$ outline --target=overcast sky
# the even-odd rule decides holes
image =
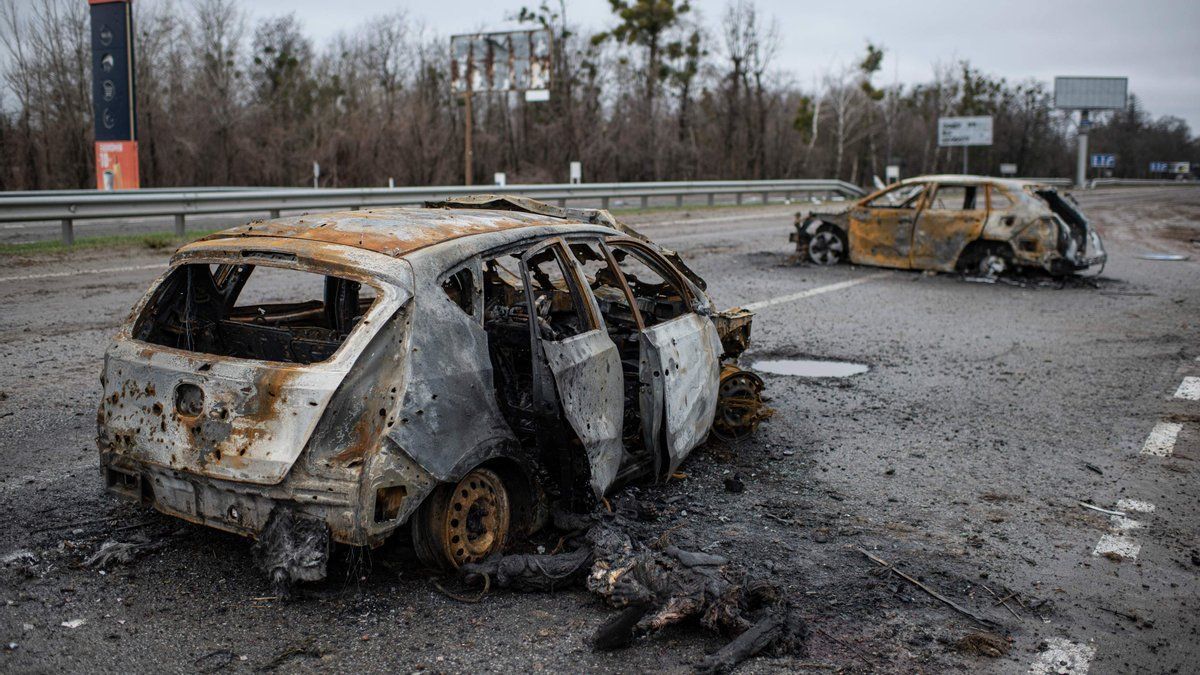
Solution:
[[[887,51],[880,82],[920,82],[931,77],[933,63],[967,59],[985,72],[1014,80],[1033,77],[1051,84],[1055,75],[1105,75],[1130,77],[1130,89],[1153,115],[1175,115],[1187,120],[1194,133],[1200,132],[1200,0],[990,0],[986,2],[957,0],[802,2],[798,0],[759,0],[760,9],[777,17],[783,37],[778,67],[791,73],[801,85],[810,83],[822,70],[857,58],[868,40],[884,45]],[[534,5],[538,0],[439,0],[435,2],[398,2],[394,0],[254,0],[241,3],[255,17],[294,12],[319,45],[340,30],[350,30],[376,14],[403,9],[441,35],[471,31],[497,24],[524,4]],[[607,0],[567,0],[568,19],[591,33],[613,23]],[[718,22],[726,0],[692,0],[710,28]]]

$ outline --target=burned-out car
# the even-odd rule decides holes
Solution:
[[[1080,211],[1074,199],[1050,186],[1026,181],[959,175],[918,177],[899,182],[852,203],[797,214],[791,240],[796,243],[798,256],[816,264],[831,265],[843,262],[896,268],[963,272],[990,276],[1017,268],[1038,269],[1054,275],[1070,274],[1106,262],[1107,256],[1099,235]]]
[[[185,245],[134,310],[106,353],[97,428],[102,472],[108,491],[184,519],[257,539],[260,562],[277,581],[322,578],[330,541],[374,547],[407,523],[419,558],[431,566],[452,567],[482,559],[541,526],[552,501],[583,508],[627,481],[667,478],[711,431],[732,437],[750,432],[759,418],[761,380],[735,365],[749,338],[751,314],[741,310],[715,313],[702,281],[679,258],[618,223],[605,211],[559,208],[526,199],[483,195],[412,207],[329,213],[249,223]]]

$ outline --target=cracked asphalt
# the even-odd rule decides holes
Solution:
[[[684,463],[684,478],[636,492],[661,513],[656,524],[678,544],[720,553],[743,564],[763,564],[801,609],[810,630],[806,655],[752,658],[737,672],[1192,672],[1200,655],[1200,486],[1200,406],[1180,384],[1200,371],[1200,188],[1144,188],[1086,192],[1079,199],[1106,239],[1111,258],[1102,275],[1058,286],[971,283],[958,277],[855,267],[820,268],[792,263],[787,238],[794,207],[772,206],[655,212],[626,218],[659,243],[678,250],[705,279],[718,305],[743,305],[871,276],[862,283],[764,307],[755,318],[752,348],[744,358],[843,360],[868,365],[868,372],[840,380],[764,375],[774,415],[752,438],[734,446],[711,441]],[[512,671],[685,672],[724,641],[693,626],[676,627],[617,652],[593,652],[588,637],[612,613],[581,589],[535,596],[493,590],[475,604],[452,600],[416,569],[402,542],[373,551],[340,551],[325,582],[308,585],[297,603],[277,604],[250,559],[249,542],[117,502],[103,493],[93,435],[100,363],[108,338],[168,257],[165,251],[89,252],[0,262],[0,609],[0,669],[6,672],[85,671]],[[79,564],[109,540],[151,544],[137,560],[102,572]],[[981,624],[863,555],[864,550],[989,623]],[[1136,257],[1145,252],[1186,252],[1186,262],[1154,262]],[[983,631],[1000,638],[999,656],[978,647]],[[736,473],[746,491],[726,493],[723,481]],[[31,278],[82,269],[117,271]]]

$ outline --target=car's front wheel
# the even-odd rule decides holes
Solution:
[[[454,569],[466,563],[478,562],[503,549],[507,540],[512,516],[508,491],[500,475],[488,468],[476,468],[454,486],[440,485],[424,502],[412,520],[412,530],[415,552],[423,564],[436,569]]]
[[[830,266],[839,264],[845,259],[848,248],[848,244],[844,235],[841,230],[834,226],[826,224],[821,226],[808,242],[807,251],[807,256],[810,261],[816,264]]]

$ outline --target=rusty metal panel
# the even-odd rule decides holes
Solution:
[[[140,342],[131,337],[131,327],[155,289],[146,294],[106,354],[102,398],[98,417],[101,447],[122,457],[152,465],[225,480],[265,485],[279,484],[300,455],[343,379],[385,318],[395,312],[409,294],[403,287],[374,281],[379,299],[330,361],[305,365],[263,361],[193,352]],[[175,266],[188,262],[241,262],[240,258],[201,257],[177,256]],[[321,271],[310,262],[277,266]]]
[[[720,355],[723,351],[717,331],[711,320],[692,312],[644,330],[644,368],[655,388],[661,387],[664,400],[667,449],[670,460],[669,471],[677,468],[690,451],[704,440],[712,424],[719,395]]]
[[[916,269],[931,269],[949,272],[954,271],[960,255],[968,243],[978,238],[983,230],[987,216],[984,186],[967,183],[958,183],[950,185],[939,185],[933,198],[919,214],[914,230],[911,254],[911,266]],[[968,210],[960,208],[966,204],[960,202],[971,188],[975,188],[975,208]],[[941,198],[944,192],[963,189],[963,197],[953,196],[954,204],[943,203]]]
[[[422,256],[409,261],[413,267],[415,288],[406,363],[397,385],[401,399],[393,423],[387,427],[387,436],[422,468],[441,481],[454,481],[476,464],[491,458],[497,447],[517,442],[497,405],[487,335],[479,318],[470,316],[447,297],[437,280],[442,272],[461,267],[456,260],[452,269],[445,261],[458,257],[453,249],[438,255]],[[477,261],[466,265],[473,271],[475,284],[481,288],[480,270]],[[451,245],[461,256],[464,247]]]
[[[907,269],[911,267],[910,262],[914,224],[917,213],[916,209],[871,208],[859,207],[850,211],[848,235],[851,261],[855,263]]]
[[[593,330],[555,342],[542,341],[549,368],[552,372],[565,416],[585,448],[591,472],[591,485],[597,497],[605,494],[615,479],[623,456],[622,430],[624,405],[623,378],[620,357],[616,346],[602,329]]]

